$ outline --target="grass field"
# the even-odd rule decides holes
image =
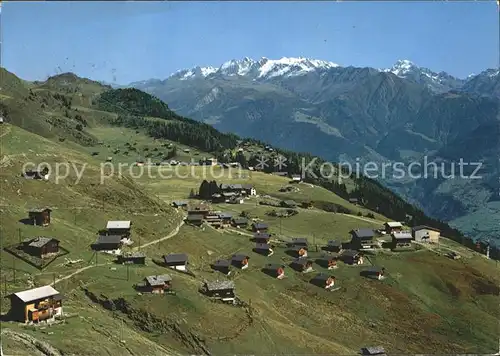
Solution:
[[[498,346],[499,267],[493,261],[443,237],[439,246],[398,253],[384,250],[368,256],[363,267],[340,264],[338,269],[330,272],[314,263],[312,273],[300,273],[287,266],[293,259],[284,248],[276,246],[274,256],[266,257],[254,253],[249,231],[242,229],[214,229],[208,226],[198,228],[181,224],[184,213],[169,206],[171,201],[187,198],[191,189],[196,191],[203,179],[226,183],[252,183],[260,196],[245,200],[244,204],[214,204],[212,209],[239,214],[244,211],[252,217],[269,223],[271,232],[282,238],[307,237],[311,243],[320,245],[332,238],[347,242],[350,229],[365,227],[379,228],[388,219],[375,213],[373,219],[365,217],[369,210],[351,204],[323,188],[302,183],[297,185],[299,192],[283,193],[278,190],[289,183],[286,178],[243,170],[239,176],[216,168],[209,174],[206,167],[178,167],[176,177],[159,177],[159,172],[169,175],[166,167],[152,167],[148,176],[146,167],[135,167],[121,176],[109,176],[101,185],[101,163],[110,155],[115,163],[134,163],[137,157],[124,151],[126,143],[135,144],[139,152],[165,152],[170,141],[152,140],[139,131],[105,125],[111,114],[91,110],[84,101],[93,97],[95,83],[87,82],[82,88],[84,94],[73,107],[89,121],[84,133],[102,144],[84,145],[76,139],[59,140],[60,128],[54,136],[43,130],[43,137],[32,132],[38,127],[48,128],[42,123],[25,123],[28,131],[10,124],[1,125],[0,198],[1,237],[2,247],[32,236],[54,236],[70,253],[65,258],[83,261],[69,266],[61,257],[41,271],[1,250],[0,294],[2,315],[10,308],[6,294],[51,283],[64,295],[65,322],[48,327],[31,327],[1,320],[3,352],[7,355],[37,355],[32,340],[43,341],[62,355],[96,355],[261,354],[356,354],[361,347],[383,345],[389,354],[416,353],[494,353]],[[89,246],[109,219],[133,221],[131,251],[140,248],[147,254],[147,266],[125,266],[115,264],[112,257],[90,251]],[[279,200],[332,202],[352,210],[352,215],[298,208],[298,214],[283,219],[270,217],[266,213],[276,208],[258,204],[266,196]],[[235,282],[237,296],[246,303],[245,307],[214,303],[197,291],[203,281],[230,278]],[[68,176],[56,183],[54,173],[47,182],[27,180],[21,177],[22,166],[26,163],[72,164]],[[141,295],[132,287],[146,276],[166,273],[172,276],[175,295]],[[250,255],[250,267],[243,271],[234,270],[229,278],[211,270],[210,263],[239,252]],[[154,263],[162,254],[187,252],[193,276],[172,271]],[[53,209],[51,226],[43,228],[23,224],[28,208],[49,206]],[[310,279],[318,272],[333,273],[339,289],[331,293],[311,284]],[[285,279],[277,280],[262,272],[261,268],[268,262],[285,263]],[[387,268],[387,278],[381,281],[366,279],[359,272],[373,265]],[[189,154],[183,153],[184,146],[178,145],[178,161],[206,155],[191,148]],[[62,107],[50,102],[45,109],[57,116],[64,116]],[[449,250],[460,252],[462,259],[452,260],[442,255]],[[50,83],[39,92],[51,92],[58,83]],[[313,247],[309,253],[313,260],[322,253]],[[17,82],[16,91],[23,92],[23,86]],[[118,307],[109,311],[110,300]],[[80,179],[75,168],[84,172]]]

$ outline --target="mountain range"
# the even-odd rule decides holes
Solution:
[[[305,58],[258,59],[245,58],[226,62],[219,67],[197,67],[178,71],[164,80],[154,79],[133,83],[129,85],[154,95],[165,101],[175,112],[212,125],[219,130],[262,140],[286,149],[309,152],[335,162],[373,162],[379,165],[385,162],[400,162],[406,165],[413,163],[439,162],[440,170],[448,173],[461,158],[466,162],[481,164],[481,179],[462,177],[448,179],[436,171],[432,178],[395,177],[390,167],[384,177],[378,176],[380,181],[433,216],[448,221],[465,232],[479,239],[495,238],[500,232],[500,199],[498,191],[500,144],[500,77],[498,69],[489,69],[466,78],[457,78],[447,73],[420,67],[408,60],[399,60],[390,68],[381,69],[343,66],[327,61]],[[473,171],[471,163],[465,171],[470,175]]]

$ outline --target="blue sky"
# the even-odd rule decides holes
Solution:
[[[390,67],[397,59],[410,59],[418,65],[462,77],[499,65],[499,22],[496,2],[286,2],[243,2],[8,2],[3,4],[1,24],[2,36],[2,65],[22,78],[29,80],[42,80],[57,73],[71,71],[81,76],[122,84],[150,78],[165,78],[176,70],[197,66],[218,66],[227,60],[247,57],[256,58],[307,57],[332,61],[341,65],[368,66],[379,68]]]

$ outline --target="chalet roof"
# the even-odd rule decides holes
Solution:
[[[307,246],[299,245],[298,245],[291,248],[293,249],[291,250],[295,251],[299,251],[303,249],[306,250],[308,250],[308,247]]]
[[[339,257],[339,254],[337,253],[327,253],[329,254],[324,254],[319,257],[318,260],[325,261],[330,261]]]
[[[186,254],[182,253],[178,253],[176,254],[171,254],[164,256],[164,260],[166,264],[175,263],[184,263],[188,261],[188,257]]]
[[[268,233],[255,233],[254,235],[254,239],[268,239],[266,240],[270,239],[270,234]]]
[[[313,280],[327,281],[330,278],[335,278],[334,276],[324,273],[319,273],[313,277]]]
[[[230,219],[232,218],[232,214],[230,213],[223,212],[218,214],[221,219]]]
[[[266,243],[256,243],[256,247],[255,248],[259,250],[268,250],[270,249],[270,245]]]
[[[243,254],[236,254],[232,256],[232,261],[242,261],[246,259],[247,259],[251,258],[247,255]]]
[[[106,228],[109,229],[129,229],[131,226],[131,221],[108,221],[107,224]]]
[[[290,206],[297,205],[297,203],[293,200],[284,200],[283,203]]]
[[[116,244],[120,243],[123,238],[121,235],[99,235],[99,236],[95,243],[98,244]]]
[[[239,189],[243,189],[243,188],[242,184],[221,184],[220,187],[221,190],[227,190],[232,189],[236,190]]]
[[[253,223],[252,226],[253,226],[257,229],[266,229],[268,228],[268,224],[264,223]]]
[[[312,261],[305,258],[297,258],[293,260],[292,263],[298,265],[304,266],[308,263],[312,263]]]
[[[375,346],[377,347],[365,347],[361,349],[361,353],[364,355],[384,355],[385,353],[385,352],[384,348],[380,346]]]
[[[170,275],[156,275],[154,276],[149,276],[145,278],[145,279],[150,286],[161,286],[165,284],[166,282],[170,282],[172,279]]]
[[[279,268],[285,268],[285,266],[281,264],[275,263],[270,263],[265,265],[265,269],[272,270],[277,270]]]
[[[218,280],[214,281],[205,281],[204,284],[208,291],[213,291],[230,289],[234,289],[235,287],[234,283],[233,281],[223,280],[221,281]]]
[[[353,257],[355,257],[359,255],[359,252],[354,250],[345,250],[342,254],[342,256]]]
[[[189,204],[185,201],[174,201],[173,204],[177,206],[186,206]]]
[[[229,260],[218,260],[214,262],[213,266],[216,267],[229,267],[231,265],[231,261]]]
[[[367,238],[373,238],[374,234],[374,233],[373,229],[366,228],[362,228],[360,229],[356,229],[351,231],[351,234],[358,238],[362,239]]]
[[[333,247],[341,247],[342,245],[342,243],[340,241],[336,240],[329,240],[327,243],[328,246]]]
[[[301,175],[295,174],[294,173],[291,177],[293,178],[291,179],[297,178],[301,178]]]
[[[51,241],[56,240],[54,241],[60,242],[57,239],[49,237],[43,237],[39,236],[41,237],[35,237],[29,240],[29,242],[28,246],[35,247],[42,247],[44,246]]]
[[[186,220],[189,221],[199,221],[203,220],[203,215],[199,214],[191,214],[187,216]]]
[[[53,210],[47,207],[43,207],[41,208],[33,208],[28,210],[29,213],[41,213],[45,211],[47,211],[51,212]]]
[[[412,232],[413,231],[428,230],[439,232],[440,232],[440,230],[432,227],[423,225],[419,225],[412,228]]]
[[[395,233],[392,233],[392,237],[397,240],[403,240],[412,239],[412,236],[410,232],[399,232]]]
[[[242,184],[242,188],[246,190],[249,190],[254,188],[255,187],[251,184]]]
[[[138,251],[134,251],[136,252],[130,252],[124,253],[123,252],[122,257],[127,258],[141,258],[146,257],[145,253]]]
[[[292,243],[296,245],[307,245],[308,243],[307,238],[292,238]]]
[[[383,268],[385,271],[385,268],[376,266],[373,266],[365,270],[372,273],[378,273],[382,271]]]
[[[385,224],[390,227],[393,228],[400,227],[404,226],[399,222],[386,222]]]
[[[51,297],[59,294],[59,292],[49,285],[36,288],[19,292],[12,294],[25,303],[27,302],[34,301],[40,299]]]
[[[236,224],[243,224],[248,223],[248,219],[244,217],[235,217],[237,218],[233,218],[233,222]]]

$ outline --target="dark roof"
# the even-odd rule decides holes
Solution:
[[[98,244],[116,244],[120,243],[123,238],[122,235],[100,235],[96,241],[95,243]]]
[[[359,256],[359,252],[354,250],[345,250],[342,254],[342,256],[353,257],[357,256],[358,254]]]
[[[274,263],[270,263],[265,265],[265,268],[269,270],[275,270],[279,268],[285,268],[285,266],[281,264]]]
[[[440,230],[435,228],[423,225],[418,225],[420,226],[416,226],[412,228],[412,231],[417,231],[425,229],[434,231],[439,232],[440,232]]]
[[[358,238],[362,239],[365,238],[371,238],[374,236],[374,232],[373,229],[366,228],[362,228],[360,229],[352,230],[351,233],[352,234]]]
[[[57,239],[48,237],[44,237],[38,236],[40,237],[36,237],[29,239],[31,240],[26,241],[27,244],[32,247],[42,247],[44,246],[51,241],[53,241],[60,242]]]
[[[236,254],[232,256],[232,260],[235,261],[244,261],[242,260],[247,259],[251,258],[247,255],[243,254]]]
[[[324,254],[319,257],[318,260],[329,261],[333,259],[337,259],[339,256],[339,254],[337,253],[331,253],[327,254]]]
[[[234,189],[234,190],[239,189],[243,189],[243,188],[242,184],[221,184],[220,187],[221,190]]]
[[[385,352],[384,348],[380,346],[375,346],[377,347],[365,347],[361,349],[361,353],[364,355],[381,355],[385,354]]]
[[[172,263],[187,262],[188,258],[188,256],[187,255],[183,253],[178,253],[180,254],[171,254],[164,256],[164,260],[166,264]]]
[[[198,221],[203,220],[203,215],[199,214],[190,214],[192,215],[188,215],[186,219],[188,220],[186,221]]]
[[[145,253],[137,251],[133,252],[129,252],[121,254],[122,258],[144,258],[146,257]]]
[[[342,245],[343,244],[339,241],[335,240],[329,240],[327,244],[328,246],[335,247],[341,247]]]
[[[218,216],[223,219],[230,219],[232,218],[232,214],[231,213],[221,212],[223,213],[219,213]]]
[[[381,267],[373,266],[369,268],[366,271],[373,273],[378,273],[382,271],[383,268],[385,271],[385,268]]]
[[[173,204],[177,206],[186,206],[188,203],[185,201],[174,201]]]
[[[307,245],[308,243],[307,238],[292,238],[292,243],[294,244]]]
[[[305,258],[297,258],[292,261],[293,264],[301,265],[303,266],[307,264],[308,263],[312,263],[312,261]]]
[[[394,233],[392,234],[392,238],[396,240],[406,240],[411,239],[413,238],[410,232],[401,232],[399,233]]]
[[[266,243],[256,243],[256,249],[266,250],[270,249],[270,245]]]
[[[231,261],[229,260],[218,260],[213,263],[214,268],[215,267],[229,267],[231,265]]]
[[[251,184],[243,184],[242,187],[244,189],[252,189],[255,187]]]
[[[264,223],[253,223],[252,225],[257,229],[266,229],[268,228],[268,224]]]
[[[305,246],[299,245],[301,246],[295,246],[291,249],[295,251],[300,251],[301,249],[308,250],[308,248],[309,247]]]
[[[358,200],[358,198],[349,198],[349,202],[357,202]]]
[[[291,200],[284,200],[283,203],[287,205],[292,206],[297,205],[297,203],[295,201]]]
[[[329,279],[327,278],[334,278],[334,276],[327,274],[323,273],[319,273],[313,277],[313,280],[318,280],[325,281]]]
[[[233,218],[233,222],[236,224],[243,224],[248,223],[248,219],[244,217],[235,217],[237,218]]]
[[[149,285],[154,286],[162,286],[166,283],[171,281],[172,280],[171,276],[167,275],[158,275],[154,276],[149,276],[145,278],[145,279]]]

